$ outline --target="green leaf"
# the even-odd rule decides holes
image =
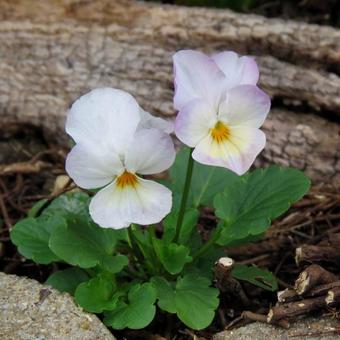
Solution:
[[[224,226],[218,244],[223,245],[227,245],[236,240],[246,239],[249,235],[260,235],[267,229],[273,219],[284,213],[290,206],[301,198],[309,189],[310,185],[310,181],[301,171],[290,168],[282,168],[277,166],[273,166],[265,169],[260,169],[239,178],[226,188],[223,193],[218,194],[214,201],[215,215],[224,221]]]
[[[65,218],[68,223],[73,223],[81,221],[82,223],[86,223],[90,218],[89,214],[88,209],[90,198],[87,194],[80,192],[70,193],[64,194],[53,200],[49,206],[42,212],[42,216],[52,216],[59,215]]]
[[[154,244],[156,253],[160,261],[166,270],[171,274],[177,274],[182,271],[185,264],[192,261],[192,257],[189,254],[191,250],[183,245],[180,245],[173,243],[168,244],[158,239],[154,239]]]
[[[266,270],[261,269],[255,266],[251,266],[236,264],[232,270],[232,274],[236,279],[246,281],[262,288],[266,290],[273,291],[277,291],[278,287],[277,281],[274,275],[270,272]]]
[[[73,296],[78,285],[83,282],[88,281],[90,277],[85,271],[79,268],[75,267],[76,268],[70,268],[63,270],[58,271],[50,275],[45,284],[53,287],[61,292],[67,292]]]
[[[184,324],[193,329],[198,330],[208,327],[212,321],[219,303],[218,295],[219,293],[216,288],[210,287],[211,281],[208,279],[195,274],[189,274],[182,277],[178,278],[175,288],[167,281],[163,278],[159,277],[155,277],[151,280],[157,290],[158,304],[159,307],[164,310],[171,313],[176,313],[179,318]]]
[[[217,309],[219,302],[218,296],[219,292],[216,288],[210,287],[211,283],[209,279],[192,274],[189,274],[179,279],[176,285],[176,294],[175,299],[177,314],[180,320],[192,329],[199,330],[208,327],[211,323],[214,317],[216,308]]]
[[[150,280],[155,287],[157,291],[158,305],[161,309],[169,313],[176,313],[175,293],[174,287],[168,281],[162,277],[154,277]]]
[[[212,206],[214,197],[218,193],[219,193],[238,179],[238,176],[229,170],[219,167],[208,166],[195,162],[193,172],[191,183],[189,199],[188,200],[189,206],[196,208],[201,205]],[[175,162],[170,170],[170,175],[172,183],[170,185],[171,189],[175,191],[175,195],[182,192],[184,186],[186,167],[187,169],[187,164],[190,153],[190,149],[185,147],[180,150],[177,154]]]
[[[120,254],[113,256],[104,256],[101,263],[102,267],[109,272],[113,274],[118,273],[127,265],[128,265],[129,261],[127,256]]]
[[[86,282],[81,283],[77,288],[75,292],[75,299],[78,304],[86,310],[90,312],[96,313],[100,313],[106,310],[111,310],[115,308],[117,304],[118,296],[113,296],[116,289],[116,286],[112,278],[104,274],[101,274],[96,277]]]
[[[178,239],[178,243],[186,245],[190,241],[192,233],[197,225],[197,223],[199,216],[199,211],[196,209],[187,209],[184,215],[182,226]],[[178,211],[173,211],[163,220],[164,232],[162,239],[165,242],[171,242],[175,236],[176,231],[176,227],[178,216]]]
[[[143,230],[139,227],[137,227],[133,225],[128,228],[131,228],[133,234],[137,244],[139,245],[139,248],[143,255],[147,260],[148,261],[154,264],[156,263],[156,261],[153,246],[151,241],[150,232],[149,230]]]
[[[244,238],[236,239],[229,239],[225,245],[227,245],[229,249],[230,248],[236,247],[240,246],[244,244],[256,242],[261,240],[263,237],[265,233],[263,233],[265,232],[254,235],[249,235]]]
[[[31,207],[32,208],[28,211],[27,216],[30,217],[36,217],[38,213],[42,208],[48,201],[47,199],[43,199],[38,201]]]
[[[94,224],[87,221],[78,220],[76,216],[72,219],[69,219],[68,225],[60,225],[52,234],[49,243],[51,250],[67,263],[84,268],[89,268],[100,265],[106,268],[112,266],[112,260],[108,260],[108,256],[112,256],[116,243],[115,231],[112,229],[107,229],[101,228]]]
[[[27,258],[41,264],[48,264],[54,261],[59,261],[60,259],[49,247],[49,240],[51,233],[55,229],[66,226],[66,223],[64,219],[58,216],[47,218],[27,218],[18,222],[10,232],[10,236],[13,243],[17,246],[20,253]]]
[[[156,290],[151,283],[146,283],[142,284],[135,284],[130,290],[128,294],[128,301],[126,302],[120,301],[120,302],[116,309],[112,310],[111,312],[105,313],[104,323],[116,329],[122,329],[127,327],[131,329],[140,329],[146,327],[153,319],[155,315],[156,309],[154,304],[156,300]]]

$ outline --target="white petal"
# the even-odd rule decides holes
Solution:
[[[134,187],[129,186],[122,189],[117,187],[115,182],[98,192],[91,201],[90,206],[90,214],[94,221],[102,227],[118,229],[126,227],[133,223],[144,225],[158,223],[170,212],[172,204],[172,195],[170,190],[163,186],[155,182],[138,178],[138,184]]]
[[[243,66],[243,70],[241,80],[241,84],[243,84],[256,85],[259,79],[259,71],[255,58],[247,56],[241,56],[243,57],[239,58],[239,63]]]
[[[78,143],[96,143],[109,146],[115,150],[118,154],[123,155],[126,147],[129,143],[141,119],[139,113],[139,106],[133,97],[126,92],[111,88],[102,88],[93,90],[79,98],[72,106],[69,113],[66,124],[66,132]]]
[[[256,157],[264,148],[266,140],[265,135],[261,130],[248,127],[233,127],[230,131],[230,139],[222,143],[217,143],[212,139],[210,135],[201,141],[194,150],[193,154],[193,158],[197,161],[203,164],[225,167],[240,175],[244,174],[249,169]]]
[[[243,85],[232,88],[228,92],[226,101],[221,103],[219,109],[219,117],[229,125],[231,126],[236,125],[243,125],[257,128],[262,125],[270,109],[270,97],[257,87],[252,85]]]
[[[86,144],[76,144],[66,158],[66,171],[78,186],[87,189],[102,187],[113,181],[116,175],[123,171],[123,166],[117,154],[108,149],[96,147],[88,143]]]
[[[245,84],[249,84],[256,85],[259,78],[259,71],[256,63],[254,59],[250,57],[245,56],[239,58],[235,52],[227,51],[229,52],[222,52],[211,57],[226,76],[225,84],[227,89],[240,85]]]
[[[136,173],[144,175],[155,174],[163,171],[169,168],[175,160],[175,151],[173,142],[171,138],[167,133],[154,129],[138,129],[134,136],[134,138],[126,152],[125,162],[125,166],[128,172]]]
[[[171,134],[174,130],[174,123],[171,121],[167,120],[157,117],[155,117],[149,113],[141,109],[140,112],[141,120],[138,126],[138,128],[154,128],[165,132],[166,133]]]
[[[181,110],[187,103],[194,99],[200,98],[209,101],[213,107],[217,106],[223,91],[223,86],[225,78],[222,72],[211,58],[200,52],[188,50],[183,50],[178,52],[173,56],[175,80],[174,78],[175,87],[174,106],[177,110]]]
[[[199,141],[200,141],[209,134],[210,129],[214,126],[217,121],[217,114],[209,104],[205,101],[196,99],[192,101],[185,106],[179,112],[176,118],[175,125],[175,132],[177,137],[185,144],[191,147],[196,146]]]

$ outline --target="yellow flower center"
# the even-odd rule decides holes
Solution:
[[[122,189],[128,186],[130,186],[134,187],[137,185],[138,181],[138,179],[136,175],[132,173],[125,171],[117,178],[117,183],[116,181],[117,187]]]
[[[221,143],[227,140],[229,140],[228,139],[230,135],[230,131],[228,127],[223,123],[220,121],[218,121],[215,125],[210,131],[212,139],[216,142],[219,143]]]

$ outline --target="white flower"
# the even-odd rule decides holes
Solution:
[[[134,98],[129,94],[120,90],[109,88],[103,88],[91,91],[78,99],[71,107],[66,124],[66,130],[76,143],[66,159],[66,169],[71,178],[82,188],[89,189],[104,187],[92,199],[90,205],[90,213],[93,220],[101,226],[117,229],[127,227],[132,223],[145,225],[159,222],[171,211],[172,197],[170,190],[154,181],[143,179],[138,175],[148,175],[158,173],[169,168],[175,159],[175,152],[172,140],[169,134],[172,130],[172,124],[152,116],[140,108]]]
[[[259,72],[255,61],[249,57],[239,57],[233,52],[225,52],[209,57],[199,52],[187,50],[177,52],[174,56],[175,88],[174,106],[179,111],[175,124],[175,133],[181,141],[194,149],[192,157],[199,162],[205,164],[225,167],[240,175],[246,172],[264,147],[266,141],[265,134],[258,128],[263,124],[270,107],[270,98],[256,86],[259,76]]]

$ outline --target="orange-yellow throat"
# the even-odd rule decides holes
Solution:
[[[123,189],[129,186],[134,187],[138,184],[138,180],[136,175],[132,173],[125,171],[117,178],[117,183],[116,183],[118,188]]]
[[[215,124],[214,128],[212,128],[210,132],[213,140],[218,143],[222,143],[227,140],[228,140],[230,135],[230,131],[228,127],[223,123],[219,121]]]

